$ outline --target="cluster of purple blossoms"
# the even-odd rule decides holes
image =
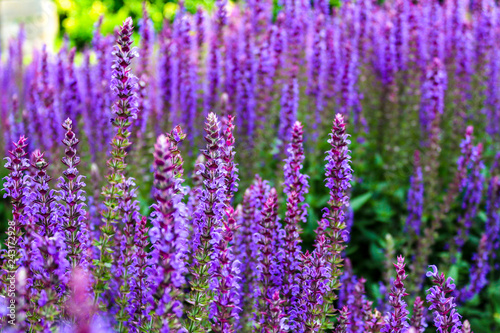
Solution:
[[[347,1],[334,8],[326,1],[282,0],[277,8],[269,1],[255,0],[229,7],[226,0],[217,0],[213,14],[200,8],[192,15],[181,1],[177,15],[156,34],[145,4],[139,26],[140,50],[133,48],[133,19],[126,19],[114,38],[101,35],[102,17],[96,26],[91,48],[83,50],[83,62],[78,64],[77,50],[66,41],[55,57],[45,47],[34,51],[31,64],[23,63],[23,31],[0,56],[0,112],[1,146],[8,153],[4,191],[13,208],[4,249],[0,254],[0,330],[12,331],[55,332],[301,332],[425,332],[432,311],[437,332],[471,333],[470,323],[462,320],[456,309],[486,289],[498,259],[500,219],[499,154],[487,170],[495,144],[500,136],[498,82],[499,23],[496,3],[485,1],[469,6],[466,1],[400,0],[377,5],[371,1]],[[358,231],[351,201],[354,168],[361,157],[350,152],[358,148],[383,164],[384,178],[392,178],[401,164],[398,151],[411,145],[415,158],[406,202],[408,214],[402,233],[411,237],[391,242],[385,268],[397,259],[395,279],[387,271],[377,306],[370,299],[370,278],[363,275],[347,248]],[[428,289],[424,303],[423,279],[438,232],[452,219],[453,241],[448,246],[449,265],[463,259],[462,251],[476,245],[467,282],[459,289],[434,266],[427,274],[435,285]],[[454,177],[443,196],[438,192],[447,156],[440,153],[447,148],[460,153]],[[266,179],[253,174],[257,169],[267,175],[270,167],[278,180]],[[472,128],[484,130],[484,143],[476,143]],[[324,168],[319,167],[319,152],[327,149]],[[407,260],[394,254],[399,245]],[[486,198],[484,231],[482,205]],[[374,137],[376,145],[363,139]]]

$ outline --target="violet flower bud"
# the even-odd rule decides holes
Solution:
[[[351,312],[349,319],[350,322],[351,332],[359,333],[363,332],[364,324],[364,319],[363,321],[364,313],[364,308],[367,301],[365,294],[365,286],[366,280],[362,277],[357,280],[357,281],[354,287],[354,290],[352,294],[348,296],[347,306]]]
[[[35,186],[36,197],[34,201],[34,221],[37,226],[36,231],[39,235],[43,236],[52,237],[60,228],[58,221],[58,207],[54,190],[50,189],[49,184],[51,178],[47,173],[47,169],[49,165],[44,158],[44,154],[37,150],[32,155],[32,160],[31,165],[36,171],[33,181]]]
[[[165,20],[163,24],[163,27],[159,35],[159,58],[157,59],[158,63],[158,90],[161,95],[161,113],[159,110],[156,119],[159,122],[172,120],[174,119],[165,117],[171,112],[170,108],[172,100],[172,91],[173,87],[172,82],[173,77],[172,74],[172,66],[173,62],[172,55],[172,33],[169,21]],[[157,131],[161,131],[158,125],[156,129]]]
[[[283,333],[288,332],[285,325],[285,315],[283,312],[283,308],[282,304],[286,301],[281,300],[279,295],[279,291],[276,290],[273,294],[272,299],[265,299],[269,304],[269,312],[268,319],[269,321],[267,325],[266,332],[279,333]]]

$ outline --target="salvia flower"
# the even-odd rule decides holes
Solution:
[[[343,207],[349,205],[349,198],[347,193],[352,177],[352,170],[350,164],[350,157],[348,147],[349,142],[350,144],[349,136],[346,132],[344,119],[342,115],[337,114],[333,123],[332,132],[328,141],[332,147],[327,153],[325,170],[326,180],[326,186],[329,190],[329,208],[323,209],[323,218],[328,221],[326,234],[329,242],[329,251],[328,260],[331,266],[330,294],[327,298],[326,305],[332,304],[336,297],[334,291],[340,287],[339,280],[341,273],[340,266],[342,262],[342,253],[344,246],[345,213]]]
[[[329,283],[330,275],[330,268],[327,261],[327,242],[324,234],[321,231],[315,242],[315,250],[311,253],[306,252],[301,260],[300,267],[301,274],[299,278],[301,287],[300,301],[298,312],[302,309],[305,313],[297,315],[297,321],[301,321],[305,332],[318,332],[321,328],[326,314],[323,310],[323,306],[325,301],[324,297],[330,289]],[[320,230],[325,226],[319,226]]]
[[[9,197],[12,204],[12,218],[8,223],[7,236],[6,245],[10,248],[16,248],[16,244],[23,244],[24,225],[29,222],[24,214],[25,209],[27,204],[29,204],[27,195],[30,191],[29,187],[31,183],[25,172],[29,169],[30,165],[26,152],[27,144],[27,139],[22,136],[17,142],[13,143],[14,147],[9,153],[10,157],[6,157],[5,169],[9,170],[9,175],[4,178],[4,197]],[[2,268],[0,271],[2,295],[7,296],[7,290],[12,290],[6,286],[11,286],[9,279],[11,274],[16,272],[22,263],[22,256],[20,251],[10,251],[12,252],[2,253]],[[16,299],[8,297],[9,302]]]
[[[259,279],[259,287],[254,292],[256,298],[261,298],[258,307],[258,316],[261,318],[257,321],[265,330],[269,328],[270,323],[267,317],[269,315],[267,298],[271,298],[275,291],[278,290],[274,284],[274,280],[273,273],[277,264],[273,235],[273,229],[275,228],[278,205],[276,189],[272,188],[262,210],[262,217],[259,222],[259,233],[255,234],[254,238],[258,245],[259,253],[258,263]]]
[[[285,161],[284,170],[284,191],[287,195],[287,208],[284,221],[286,234],[285,236],[284,271],[285,277],[283,283],[283,291],[288,308],[297,294],[299,289],[296,276],[301,253],[300,244],[301,240],[299,235],[301,230],[301,222],[307,222],[307,204],[304,203],[306,194],[308,190],[308,176],[301,173],[304,159],[303,140],[303,125],[299,122],[295,122],[292,132],[292,138],[287,150],[288,157]]]
[[[115,224],[120,218],[117,208],[118,204],[118,198],[121,192],[119,184],[123,181],[124,173],[126,166],[125,159],[127,155],[127,149],[131,144],[128,138],[132,134],[128,129],[131,125],[131,121],[137,117],[136,98],[136,78],[131,72],[130,66],[133,58],[137,56],[135,49],[131,48],[133,28],[132,21],[129,17],[121,27],[117,37],[117,44],[113,52],[115,58],[112,69],[111,87],[117,99],[112,106],[115,117],[112,121],[113,126],[117,129],[112,142],[111,158],[107,162],[109,173],[107,178],[108,184],[103,188],[104,202],[105,208],[101,213],[104,224],[100,238],[97,243],[100,251],[100,255],[94,287],[98,297],[104,290],[107,282],[110,278],[109,265],[112,260],[108,250],[112,244],[112,239],[115,232]]]
[[[205,139],[207,143],[206,148],[202,152],[205,157],[205,163],[200,166],[200,173],[204,179],[204,187],[198,197],[199,203],[194,220],[195,228],[193,243],[193,262],[188,271],[194,276],[190,282],[191,292],[187,299],[191,306],[190,311],[187,315],[189,319],[185,327],[188,332],[199,332],[201,328],[199,323],[208,320],[208,313],[207,308],[212,299],[209,289],[213,291],[216,286],[210,283],[213,272],[210,268],[209,262],[213,252],[212,238],[213,230],[222,227],[223,209],[226,201],[225,192],[223,164],[221,157],[223,143],[220,134],[220,124],[217,117],[214,113],[210,113],[207,117],[205,129],[206,134]]]
[[[185,233],[182,227],[182,205],[181,201],[183,194],[182,190],[179,186],[182,181],[182,160],[178,153],[177,143],[174,138],[160,135],[157,140],[154,153],[155,178],[154,183],[154,196],[156,202],[153,206],[152,221],[153,226],[150,231],[151,242],[153,249],[150,275],[151,279],[150,286],[152,295],[158,298],[158,303],[155,310],[156,315],[161,318],[162,325],[161,329],[166,332],[170,329],[176,330],[180,329],[182,313],[182,303],[180,297],[180,289],[185,283],[185,249],[183,249]],[[186,136],[179,130],[182,139]]]
[[[425,330],[427,326],[425,312],[426,310],[424,306],[424,302],[418,295],[415,299],[413,309],[413,313],[410,322],[411,327],[414,328],[417,333],[423,333]]]
[[[488,282],[487,276],[490,271],[489,254],[487,249],[487,245],[488,235],[483,234],[480,241],[477,252],[473,256],[473,264],[470,271],[469,283],[462,289],[458,291],[457,299],[462,303],[469,300],[480,292],[483,288],[487,286]]]
[[[433,265],[430,265],[431,270],[426,273],[427,277],[431,277],[434,286],[429,289],[426,299],[431,304],[428,310],[433,310],[434,320],[434,325],[439,333],[461,333],[461,328],[462,324],[460,315],[456,309],[455,297],[452,296],[446,297],[455,290],[454,280],[450,277],[447,280],[444,273],[439,274],[437,267]]]
[[[389,313],[389,315],[385,317],[386,323],[380,332],[395,332],[393,333],[407,332],[409,327],[408,320],[409,311],[407,309],[407,305],[403,298],[403,297],[408,296],[404,287],[404,281],[407,276],[405,269],[404,257],[399,256],[395,265],[397,273],[396,279],[393,283],[389,297],[389,302],[393,308],[393,311]]]
[[[239,261],[235,260],[233,252],[233,247],[230,247],[234,241],[234,234],[238,226],[235,217],[235,213],[231,206],[226,209],[227,218],[222,220],[222,227],[213,231],[213,238],[214,254],[212,257],[212,263],[213,267],[212,280],[216,285],[214,299],[212,303],[212,315],[215,321],[212,325],[213,332],[228,333],[235,332],[234,325],[234,321],[238,319],[238,313],[241,309],[239,307],[239,292],[240,286],[238,282],[239,278]]]
[[[423,175],[422,168],[420,164],[420,155],[419,151],[416,151],[414,157],[414,172],[410,179],[410,188],[408,192],[407,206],[408,212],[408,217],[406,221],[405,230],[410,230],[416,235],[420,235],[420,229],[422,221],[423,208],[424,202],[424,190]]]
[[[84,202],[86,194],[84,189],[85,185],[83,181],[84,177],[80,175],[77,168],[80,163],[80,158],[77,154],[77,146],[79,141],[72,129],[72,122],[69,118],[63,123],[63,127],[66,132],[63,142],[66,147],[64,156],[61,161],[67,168],[63,173],[64,178],[60,177],[58,186],[60,189],[59,194],[60,198],[65,204],[65,208],[63,216],[62,228],[65,232],[66,242],[71,265],[73,268],[77,266],[87,267],[88,263],[88,250],[90,246],[85,221],[87,213],[84,208],[85,206]]]

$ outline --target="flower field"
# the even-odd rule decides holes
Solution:
[[[166,19],[160,32],[155,30],[146,7],[140,20],[126,19],[111,36],[100,33],[104,16],[96,23],[92,43],[77,52],[68,38],[56,53],[44,48],[25,55],[23,50],[24,30],[0,54],[0,150],[6,154],[0,220],[2,248],[0,255],[0,332],[317,332],[476,333],[500,331],[500,105],[499,90],[500,12],[494,1],[435,0],[347,1],[333,6],[327,1],[282,0],[277,3],[259,0],[233,4],[217,0],[212,11],[188,12],[181,2],[173,21]]]

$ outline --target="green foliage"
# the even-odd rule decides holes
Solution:
[[[80,49],[91,43],[93,34],[94,27],[100,16],[104,16],[102,31],[105,34],[111,34],[117,26],[121,25],[125,18],[130,17],[136,22],[142,17],[143,0],[55,0],[58,9],[60,28],[60,37],[67,35],[72,43]],[[148,12],[154,24],[156,30],[159,30],[163,23],[164,18],[172,20],[178,8],[177,1],[152,0],[146,2]],[[187,11],[194,13],[199,5],[211,9],[215,0],[188,0],[184,2]]]

